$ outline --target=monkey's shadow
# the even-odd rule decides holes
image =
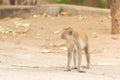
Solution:
[[[45,72],[49,71],[52,72],[56,71],[57,72],[68,72],[66,71],[67,67],[59,66],[54,66],[48,67],[34,66],[24,66],[16,65],[12,65],[11,69],[24,70],[32,70]],[[73,71],[76,71],[77,69],[78,68],[71,67],[72,72]],[[86,68],[86,66],[82,66],[82,68]]]

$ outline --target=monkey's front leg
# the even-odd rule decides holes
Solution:
[[[78,50],[78,72],[83,73],[85,73],[85,71],[81,70],[81,59],[82,61],[81,57],[82,59],[82,55]]]
[[[71,71],[70,64],[71,64],[72,54],[69,50],[68,53],[68,59],[67,66],[67,70],[64,71]]]

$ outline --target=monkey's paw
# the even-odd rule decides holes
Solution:
[[[85,71],[80,70],[77,72],[83,73],[87,73]]]
[[[90,66],[82,66],[82,68],[90,69]]]
[[[74,69],[77,69],[77,67],[74,67]]]
[[[72,70],[70,69],[67,69],[65,70],[64,71],[68,72]]]

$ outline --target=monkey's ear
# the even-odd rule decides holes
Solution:
[[[74,33],[71,31],[70,30],[69,35],[72,35]]]

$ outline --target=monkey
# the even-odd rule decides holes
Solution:
[[[65,71],[71,71],[70,64],[71,64],[72,54],[73,54],[74,69],[77,69],[76,64],[76,59],[78,63],[78,72],[84,73],[86,71],[82,71],[81,68],[81,60],[82,56],[81,51],[84,50],[85,52],[87,64],[87,67],[85,68],[90,68],[90,57],[89,48],[88,37],[86,33],[82,32],[77,32],[70,27],[66,28],[65,28],[62,33],[61,36],[61,38],[65,40],[66,41],[66,45],[68,52],[67,56],[68,55],[67,70]]]

